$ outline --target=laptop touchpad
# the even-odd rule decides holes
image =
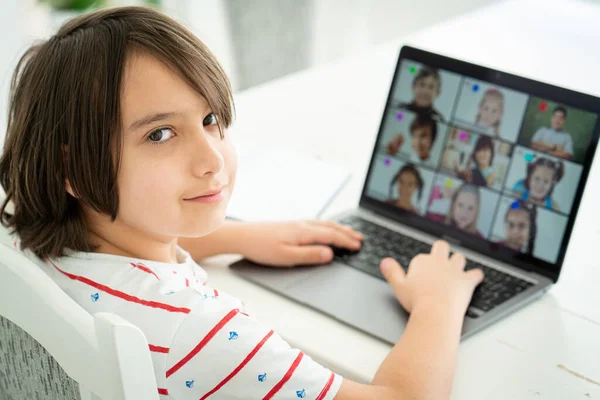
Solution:
[[[340,320],[388,341],[398,340],[408,320],[408,314],[399,304],[394,295],[393,291],[387,282],[364,273],[342,264],[335,263],[330,265],[313,268],[310,274],[306,274],[305,278],[286,287],[287,294],[304,303],[327,313]]]

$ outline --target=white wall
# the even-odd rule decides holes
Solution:
[[[22,9],[16,1],[5,2],[1,5],[0,20],[0,26],[2,29],[0,43],[0,144],[3,144],[6,131],[7,117],[8,95],[11,75],[17,60],[19,50],[23,45],[25,35],[23,25],[20,21],[24,20],[24,14]]]
[[[318,64],[328,62],[349,54],[363,51],[369,47],[416,32],[447,19],[492,3],[499,0],[346,0],[314,0],[314,23],[312,41],[312,64]]]

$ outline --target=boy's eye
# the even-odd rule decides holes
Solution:
[[[203,125],[205,126],[218,124],[217,123],[217,118],[215,114],[213,113],[211,113],[205,117],[203,121]]]
[[[148,137],[148,140],[154,144],[157,144],[164,143],[170,139],[173,135],[173,131],[169,128],[159,128],[151,133]]]

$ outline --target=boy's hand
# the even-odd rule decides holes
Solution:
[[[387,151],[389,155],[396,155],[402,146],[404,142],[404,137],[400,134],[398,134],[392,138],[388,143],[386,147],[387,147]]]
[[[472,171],[469,169],[461,169],[457,170],[457,176],[465,181],[469,183],[472,182]]]
[[[240,233],[241,244],[240,249],[243,256],[250,260],[260,264],[289,267],[299,265],[325,264],[333,260],[333,252],[329,245],[355,250],[360,249],[363,235],[349,227],[330,221],[313,220],[315,221],[284,222],[266,223],[244,223]]]
[[[493,184],[496,178],[494,172],[493,172],[489,174],[486,180],[487,185],[490,186]]]
[[[483,279],[483,273],[479,268],[464,272],[466,261],[463,255],[456,253],[449,257],[450,248],[447,242],[437,240],[432,247],[431,253],[418,255],[412,260],[406,273],[394,259],[386,258],[381,263],[381,270],[393,289],[397,298],[403,307],[409,312],[420,307],[433,307],[448,306],[453,309],[457,309],[464,314],[472,297],[473,292],[476,287]]]

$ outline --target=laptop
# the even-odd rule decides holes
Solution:
[[[450,242],[453,251],[464,253],[467,259],[466,269],[482,268],[486,278],[477,288],[466,313],[462,334],[464,339],[524,306],[540,296],[558,280],[582,196],[598,142],[600,99],[591,96],[410,47],[403,47],[400,52],[358,207],[339,215],[335,220],[352,226],[366,235],[361,251],[354,253],[334,248],[336,256],[331,265],[281,269],[265,268],[244,259],[230,266],[234,272],[255,283],[322,312],[389,343],[396,343],[404,331],[409,315],[399,304],[379,268],[382,257],[394,257],[405,269],[416,254],[429,252],[433,242],[440,238]]]

